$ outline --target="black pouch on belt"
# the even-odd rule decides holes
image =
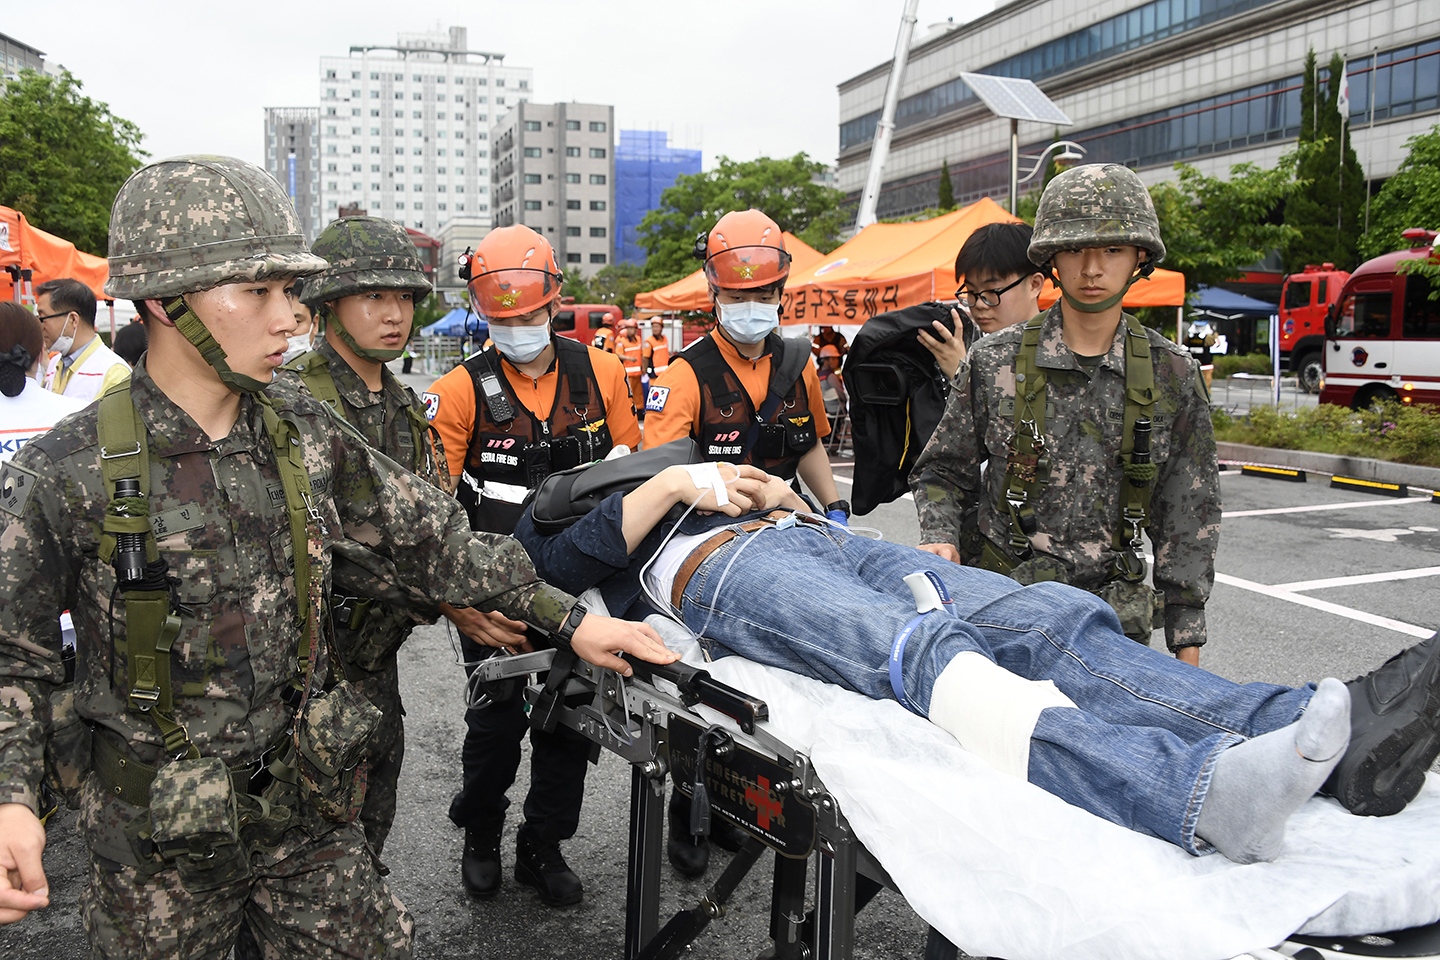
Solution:
[[[151,841],[164,861],[174,866],[185,889],[193,894],[208,891],[246,878],[250,873],[248,853],[240,839],[236,799],[230,773],[222,761],[214,756],[173,761],[158,770],[150,788]]]

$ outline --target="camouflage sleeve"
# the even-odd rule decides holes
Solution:
[[[64,681],[59,613],[74,606],[75,564],[61,545],[74,542],[67,534],[61,497],[69,484],[54,480],[58,471],[36,445],[30,443],[10,463],[0,463],[0,623],[0,803],[20,802],[38,811],[38,792],[44,769],[44,753],[51,726],[51,695]]]
[[[402,581],[431,601],[495,611],[553,633],[562,625],[576,599],[540,580],[525,550],[513,538],[470,531],[466,512],[459,502],[371,448],[357,432],[330,427],[336,468],[335,497],[347,536],[389,558]]]
[[[1172,427],[1170,453],[1159,474],[1152,500],[1152,518],[1149,532],[1155,555],[1154,582],[1166,599],[1165,630],[1167,644],[1172,652],[1182,647],[1203,645],[1206,641],[1205,606],[1214,582],[1214,560],[1219,540],[1221,508],[1216,445],[1201,373],[1193,360],[1180,358],[1189,367],[1179,408]]]
[[[918,515],[921,543],[947,543],[958,547],[964,514],[976,498],[980,480],[980,438],[983,434],[984,407],[975,405],[971,360],[967,357],[956,372],[944,413],[912,470],[909,479]]]

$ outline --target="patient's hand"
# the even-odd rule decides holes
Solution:
[[[962,563],[957,548],[950,543],[928,543],[918,545],[919,550],[926,551],[957,564]]]
[[[571,649],[584,660],[598,666],[615,670],[626,676],[633,674],[633,668],[615,654],[624,652],[653,663],[667,664],[680,659],[680,655],[668,649],[654,629],[643,623],[628,621],[586,613],[570,640]]]
[[[456,627],[463,634],[475,642],[491,647],[508,649],[513,652],[529,652],[532,648],[526,638],[524,623],[513,620],[497,612],[484,612],[472,607],[455,607],[449,604],[441,604],[441,611]]]

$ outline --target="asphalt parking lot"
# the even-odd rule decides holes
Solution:
[[[1440,506],[1425,496],[1399,500],[1328,488],[1328,477],[1313,475],[1305,485],[1258,478],[1227,469],[1222,476],[1225,511],[1214,592],[1207,608],[1210,640],[1201,655],[1202,666],[1238,681],[1260,680],[1292,684],[1325,676],[1354,677],[1436,628],[1435,579],[1440,576]],[[586,884],[585,902],[573,909],[544,908],[532,892],[509,881],[496,901],[471,902],[458,883],[461,836],[444,815],[459,780],[458,749],[462,735],[461,680],[444,626],[422,628],[402,651],[401,670],[407,708],[407,752],[397,821],[387,849],[391,885],[417,919],[417,956],[439,958],[617,958],[623,943],[629,769],[608,753],[590,773],[580,834],[566,846],[567,857]],[[52,908],[0,933],[0,956],[66,960],[86,955],[75,904],[83,874],[83,853],[73,834],[74,813],[66,813],[51,827],[46,862],[52,888]],[[755,957],[766,943],[768,860],[761,862],[732,900],[729,916],[712,924],[688,955],[723,960]],[[860,915],[856,958],[920,957],[926,928],[897,894],[885,893]],[[902,498],[857,521],[880,529],[894,541],[914,544],[919,536],[911,502]],[[698,900],[704,885],[667,873],[661,918]],[[509,824],[504,851],[507,868],[513,861],[514,823]],[[512,797],[523,797],[529,751]],[[851,463],[836,459],[844,494]],[[715,858],[707,879],[713,881],[726,856]]]

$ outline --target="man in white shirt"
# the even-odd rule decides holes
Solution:
[[[45,372],[44,387],[52,392],[77,399],[87,404],[129,373],[129,365],[105,345],[95,331],[96,297],[89,287],[77,280],[65,278],[45,282],[36,288],[37,319],[41,322],[46,350],[52,354]]]

